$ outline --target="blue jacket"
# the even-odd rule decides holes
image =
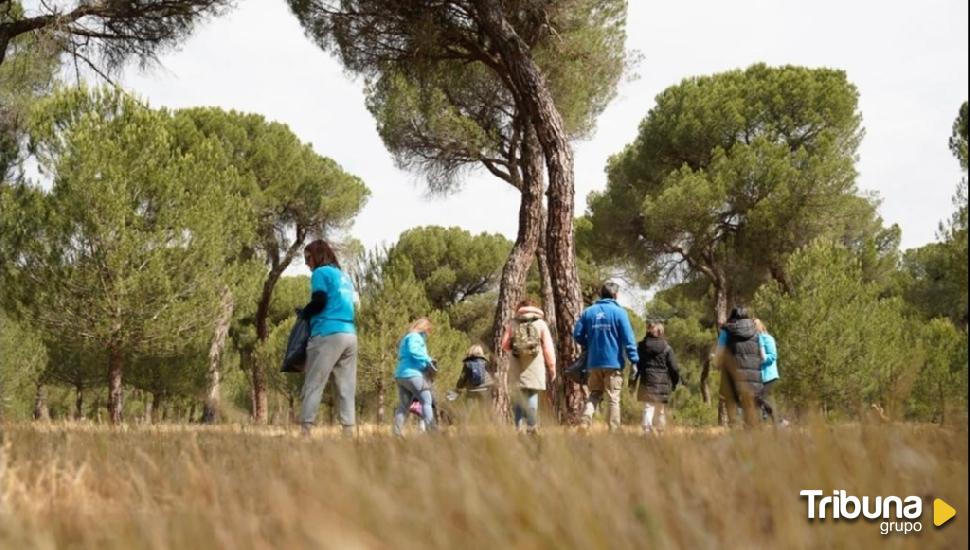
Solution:
[[[426,336],[424,333],[412,332],[408,332],[401,341],[399,346],[398,363],[395,372],[395,379],[404,379],[423,376],[425,370],[432,360],[427,351]]]
[[[634,334],[626,311],[612,299],[601,299],[585,310],[576,322],[573,334],[575,341],[587,351],[587,367],[592,368],[620,370],[624,367],[623,355],[624,351],[628,360],[634,364],[639,361]]]
[[[778,356],[776,342],[774,338],[768,333],[759,333],[759,342],[764,358],[761,366],[762,378],[763,383],[770,382],[779,379],[778,364]]]

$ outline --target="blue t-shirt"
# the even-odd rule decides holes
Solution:
[[[339,269],[330,265],[324,265],[313,270],[311,277],[311,297],[314,292],[323,291],[326,295],[326,304],[323,311],[311,318],[311,336],[325,336],[338,333],[346,333],[355,334],[354,315],[354,290],[353,285],[349,277]]]

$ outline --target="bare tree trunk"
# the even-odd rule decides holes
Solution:
[[[715,316],[717,325],[715,332],[715,339],[728,317],[728,295],[725,277],[720,269],[715,266],[710,271],[714,277],[713,283],[714,287]],[[711,371],[712,353],[703,364],[700,379],[702,397],[705,403],[710,403],[710,391],[708,387],[708,379]],[[718,425],[724,426],[728,424],[727,406],[723,398],[719,395],[717,406],[717,419]]]
[[[501,348],[501,340],[504,329],[514,316],[516,304],[522,295],[529,269],[532,263],[539,241],[541,229],[542,201],[542,158],[536,142],[534,131],[527,128],[522,146],[522,166],[523,180],[521,190],[518,230],[514,246],[503,268],[492,331],[492,348],[494,352],[496,369],[495,376],[497,382],[493,391],[493,407],[498,418],[508,419],[511,402],[509,395],[508,380],[509,359],[507,354]]]
[[[109,401],[108,405],[109,413],[109,420],[111,424],[120,424],[123,420],[123,401],[124,397],[123,393],[122,376],[124,361],[122,353],[115,348],[110,348],[108,356],[108,393]]]
[[[142,421],[143,424],[149,425],[153,424],[155,413],[155,396],[157,395],[156,391],[151,393],[152,399],[145,399],[145,406]]]
[[[269,333],[268,321],[269,309],[274,289],[279,279],[302,247],[306,238],[306,228],[297,225],[295,240],[287,249],[284,255],[280,259],[278,250],[273,248],[270,254],[270,261],[271,267],[263,286],[258,303],[254,321],[258,342],[263,343],[268,339]],[[268,406],[267,387],[264,374],[259,368],[257,362],[252,361],[252,385],[253,421],[258,424],[265,424],[267,420]]]
[[[207,383],[207,389],[202,416],[202,422],[206,424],[213,424],[218,422],[221,399],[220,389],[222,351],[224,351],[233,314],[235,302],[231,289],[227,286],[223,290],[222,299],[211,342],[208,358]]]
[[[503,13],[501,4],[492,0],[474,0],[484,32],[492,38],[500,56],[501,65],[515,90],[515,96],[534,127],[545,158],[549,182],[548,203],[549,214],[547,232],[551,282],[556,302],[557,342],[560,376],[564,367],[574,361],[578,351],[572,337],[572,328],[582,308],[579,282],[575,262],[573,226],[574,218],[574,188],[573,155],[560,113],[527,44],[517,34]],[[584,398],[579,384],[566,383],[565,394],[568,411],[567,419],[574,424],[580,420]]]
[[[50,421],[50,413],[48,405],[46,387],[43,382],[38,381],[36,385],[35,402],[34,404],[33,415],[34,420],[43,421]]]
[[[251,383],[251,417],[254,423],[259,424],[266,424],[268,417],[268,399],[267,386],[264,374],[259,363],[252,352],[245,352],[245,359],[250,373]]]
[[[80,421],[84,417],[83,408],[84,401],[83,390],[83,386],[80,382],[75,385],[75,398],[74,421]]]
[[[383,378],[380,378],[377,383],[377,402],[376,423],[382,426],[385,422],[385,399],[386,401],[385,392],[385,386]]]

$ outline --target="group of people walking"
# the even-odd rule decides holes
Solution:
[[[648,434],[666,427],[666,408],[681,379],[675,354],[666,339],[664,323],[650,321],[643,339],[637,342],[627,313],[617,302],[619,286],[611,281],[602,286],[598,300],[582,312],[571,335],[583,351],[580,361],[571,370],[581,371],[587,393],[581,424],[588,429],[601,402],[607,401],[606,420],[611,431],[619,429],[625,363],[633,365],[628,384],[636,389],[637,400],[643,403],[642,428]],[[334,377],[338,421],[347,433],[356,425],[355,412],[357,340],[354,319],[354,290],[351,280],[341,269],[334,252],[326,242],[319,239],[306,246],[304,258],[311,271],[311,299],[300,315],[310,323],[300,421],[305,433],[313,426],[327,380]],[[767,389],[778,377],[776,344],[758,320],[749,318],[744,308],[735,308],[719,333],[715,362],[722,370],[720,393],[722,403],[732,421],[741,407],[746,422],[753,425],[756,411],[771,419],[774,412],[768,401]],[[513,319],[504,329],[500,347],[509,354],[508,382],[515,426],[530,433],[538,430],[540,393],[554,386],[557,375],[557,359],[552,334],[539,304],[528,298],[519,302]],[[427,347],[434,326],[428,318],[415,319],[399,343],[397,364],[394,374],[399,400],[394,419],[394,433],[401,435],[409,414],[419,415],[421,430],[436,430],[435,400],[432,387],[438,368]],[[467,401],[487,406],[497,380],[482,346],[476,344],[468,350],[452,397],[463,393]]]

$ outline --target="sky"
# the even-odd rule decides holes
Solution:
[[[951,198],[962,175],[946,144],[959,107],[968,97],[968,3],[964,0],[909,2],[815,0],[811,2],[767,0],[649,2],[630,0],[627,47],[641,54],[635,77],[623,82],[614,101],[599,118],[594,136],[575,145],[577,214],[585,209],[588,192],[605,188],[605,161],[634,139],[639,125],[659,92],[687,77],[740,68],[759,62],[840,68],[858,88],[866,135],[859,151],[859,188],[877,192],[882,200],[880,211],[886,222],[900,224],[904,249],[934,241],[938,223],[953,212]],[[242,0],[232,13],[201,25],[180,50],[162,55],[159,68],[126,70],[119,82],[155,107],[215,106],[256,113],[285,124],[319,153],[337,161],[344,169],[362,178],[372,192],[350,233],[366,245],[392,244],[403,230],[420,225],[460,226],[473,232],[498,232],[514,239],[519,198],[509,186],[483,173],[472,173],[458,192],[446,197],[429,197],[420,175],[399,170],[377,135],[375,122],[364,106],[363,83],[345,73],[337,60],[308,40],[283,0]]]

